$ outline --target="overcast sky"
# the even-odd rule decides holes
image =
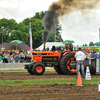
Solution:
[[[99,35],[100,19],[100,4],[98,4],[92,11],[88,13],[74,12],[68,15],[62,16],[64,17],[59,18],[60,23],[62,27],[62,36],[63,40],[73,40],[75,41],[74,45],[81,45],[87,43],[88,45],[91,41],[95,43],[95,42],[99,41]],[[11,19],[11,18],[15,19],[18,23],[25,19],[26,18],[31,17],[37,12],[45,11],[48,10],[49,5],[54,1],[58,1],[56,0],[0,0],[0,19],[2,18],[6,18]]]

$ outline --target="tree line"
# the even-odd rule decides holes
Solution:
[[[29,22],[31,22],[32,37],[33,47],[34,49],[41,45],[43,43],[42,34],[44,28],[43,27],[42,21],[44,16],[45,16],[46,11],[42,11],[40,12],[36,12],[34,16],[33,17],[24,19],[22,22],[18,23],[15,21],[17,20],[4,18],[0,19],[0,44],[3,43],[8,43],[12,41],[13,40],[20,40],[22,41],[29,46],[30,42],[29,44],[30,39],[29,32]],[[48,39],[48,42],[53,42],[55,41],[59,42],[63,42],[63,40],[61,36],[61,29],[62,31],[61,24],[60,26],[58,19],[57,21],[56,28],[54,26],[54,29],[51,33],[51,34]],[[56,33],[56,41],[55,39],[55,31]],[[56,29],[56,31],[54,30]]]

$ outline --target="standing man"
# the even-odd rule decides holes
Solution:
[[[80,70],[80,67],[82,72],[82,77],[85,78],[84,65],[84,61],[86,58],[86,56],[84,52],[83,54],[81,47],[80,49],[79,47],[78,52],[77,51],[75,55],[77,62],[77,74],[76,78],[78,78],[78,74]]]
[[[5,48],[3,45],[1,49],[2,53],[3,54],[4,54]]]

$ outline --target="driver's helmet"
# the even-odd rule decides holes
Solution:
[[[65,49],[68,49],[69,47],[69,45],[67,44],[65,44]]]

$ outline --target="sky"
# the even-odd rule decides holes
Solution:
[[[83,13],[78,11],[76,12],[71,13],[68,15],[64,15],[64,16],[59,18],[59,21],[62,27],[61,35],[62,35],[63,40],[73,40],[75,41],[74,45],[76,46],[77,45],[89,44],[91,42],[95,42],[99,41],[99,36],[100,20],[100,4],[97,4],[95,8],[88,13]],[[58,0],[0,0],[0,19],[2,18],[6,18],[11,19],[11,18],[15,19],[18,23],[25,19],[26,18],[34,16],[36,12],[47,11],[49,7],[52,2],[56,1]]]

